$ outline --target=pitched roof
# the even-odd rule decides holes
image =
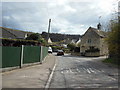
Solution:
[[[97,33],[100,37],[107,37],[107,32],[100,30],[97,29],[92,27],[89,27],[88,30],[92,30]]]
[[[0,38],[10,38],[15,39],[17,37],[3,28],[0,28],[0,34],[1,34]]]
[[[52,44],[51,38],[49,38],[48,41],[49,44]]]
[[[11,39],[20,38],[25,38],[25,35],[28,34],[28,35],[32,34],[32,32],[28,32],[19,30],[12,29],[3,27],[0,27],[0,33],[2,33],[2,38],[13,38]]]
[[[51,37],[52,42],[57,42],[65,40],[69,41],[70,40],[75,39],[80,39],[78,38],[82,36],[80,35],[75,35],[67,34],[53,33],[49,33],[50,39]],[[47,41],[47,37],[48,33],[46,32],[42,32],[42,34],[41,34],[43,38],[45,38]],[[69,37],[69,40],[67,40],[68,39]]]
[[[78,44],[82,41],[81,40],[80,37],[79,40],[75,43]]]

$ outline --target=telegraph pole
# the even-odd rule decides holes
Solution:
[[[101,16],[99,16],[99,24],[101,20]]]
[[[51,19],[49,19],[48,31],[47,42],[48,44],[49,35],[50,31],[50,27]]]

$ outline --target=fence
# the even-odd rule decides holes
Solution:
[[[2,47],[0,47],[0,68],[2,68]]]
[[[38,63],[36,62],[42,63],[42,62],[47,55],[48,53],[48,48],[43,46],[29,46],[15,47],[7,47],[3,46],[2,49],[2,68],[13,67],[19,66],[22,67],[22,65],[27,64],[34,63]]]

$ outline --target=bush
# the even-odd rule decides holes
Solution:
[[[75,48],[76,47],[75,44],[71,43],[66,46],[71,50],[69,51],[73,51]]]
[[[25,39],[28,40],[34,40],[40,42],[38,43],[43,43],[41,44],[46,46],[47,45],[47,41],[43,38],[42,37],[39,33],[34,33],[32,34]]]
[[[63,48],[63,51],[66,53],[70,53],[70,50],[67,48]]]
[[[117,59],[112,58],[108,58],[102,61],[105,63],[109,63],[120,66],[120,64]]]
[[[101,51],[97,48],[91,48],[87,50],[84,51],[87,52],[89,53],[90,52],[97,52]]]
[[[25,39],[28,40],[39,40],[41,37],[42,36],[38,33],[34,33],[30,35]]]
[[[114,23],[111,28],[111,32],[110,30],[109,35],[107,39],[109,52],[109,55],[112,59],[113,57],[116,58],[120,58],[120,37],[119,39],[120,35],[120,29],[119,31],[120,27],[120,24],[118,23]]]
[[[17,47],[23,45],[34,45],[36,46],[43,45],[37,41],[32,40],[28,40],[14,39],[10,39],[2,38],[4,39],[0,39],[1,41],[1,46],[13,46]]]

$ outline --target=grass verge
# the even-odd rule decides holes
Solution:
[[[108,58],[102,61],[102,62],[106,63],[110,64],[109,63],[120,67],[120,63],[118,61],[120,60],[113,58]]]

